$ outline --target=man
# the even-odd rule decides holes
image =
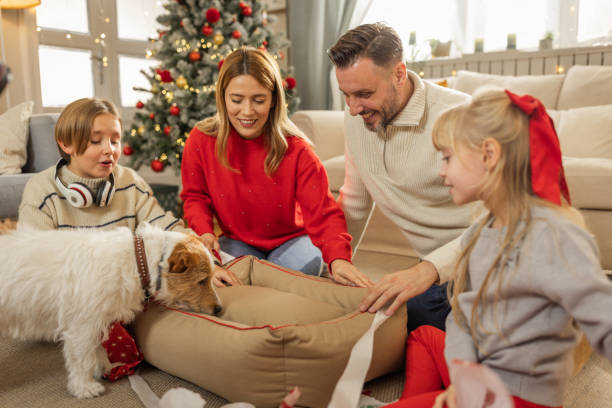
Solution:
[[[344,94],[347,106],[345,113],[345,180],[340,192],[339,201],[345,213],[349,227],[356,243],[374,202],[388,218],[400,228],[422,260],[413,267],[388,274],[369,290],[361,305],[361,309],[373,312],[390,303],[386,313],[390,315],[406,301],[408,306],[408,329],[412,330],[424,323],[444,329],[445,318],[450,309],[446,295],[446,285],[436,284],[448,280],[459,250],[459,242],[455,240],[470,223],[473,213],[472,208],[455,206],[438,173],[442,160],[441,154],[434,149],[431,136],[433,124],[441,112],[453,106],[469,101],[471,96],[423,81],[418,75],[406,69],[401,41],[393,29],[381,23],[362,25],[345,33],[327,53],[335,66],[339,87]]]

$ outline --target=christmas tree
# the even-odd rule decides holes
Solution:
[[[137,169],[142,165],[150,165],[154,171],[161,171],[168,165],[179,171],[186,138],[197,122],[216,114],[215,85],[224,57],[239,46],[246,45],[266,50],[278,61],[284,58],[283,50],[290,44],[282,33],[272,33],[267,25],[274,22],[274,16],[267,15],[264,4],[258,0],[243,1],[233,0],[172,0],[163,5],[168,12],[157,17],[157,21],[168,29],[159,31],[159,39],[151,39],[152,47],[147,53],[161,62],[157,68],[142,72],[150,82],[150,89],[134,88],[135,90],[151,92],[151,99],[137,102],[138,110],[134,117],[133,125],[125,131],[123,154],[130,157],[130,165]],[[288,71],[281,69],[289,113],[296,111],[300,100],[296,95],[296,83],[291,66]]]

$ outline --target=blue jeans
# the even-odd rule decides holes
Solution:
[[[444,331],[446,318],[451,309],[447,296],[447,283],[440,285],[433,285],[425,292],[408,300],[406,304],[408,316],[407,327],[408,333],[420,326],[425,325],[430,325]]]
[[[307,235],[302,235],[288,241],[268,252],[262,251],[241,241],[231,239],[225,236],[219,238],[220,249],[233,256],[237,257],[245,255],[252,255],[260,259],[264,259],[281,266],[302,272],[306,274],[318,276],[320,274],[322,263],[322,255],[320,250],[315,246]]]

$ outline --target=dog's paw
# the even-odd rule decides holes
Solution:
[[[68,383],[68,391],[77,398],[84,399],[96,397],[100,395],[104,392],[105,388],[102,384],[96,381],[91,380],[89,381],[80,381],[77,383]]]

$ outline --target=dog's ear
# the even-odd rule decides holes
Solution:
[[[197,262],[195,254],[191,253],[184,244],[180,243],[175,246],[175,247],[172,253],[168,259],[170,273],[183,273],[189,268],[193,266]]]

